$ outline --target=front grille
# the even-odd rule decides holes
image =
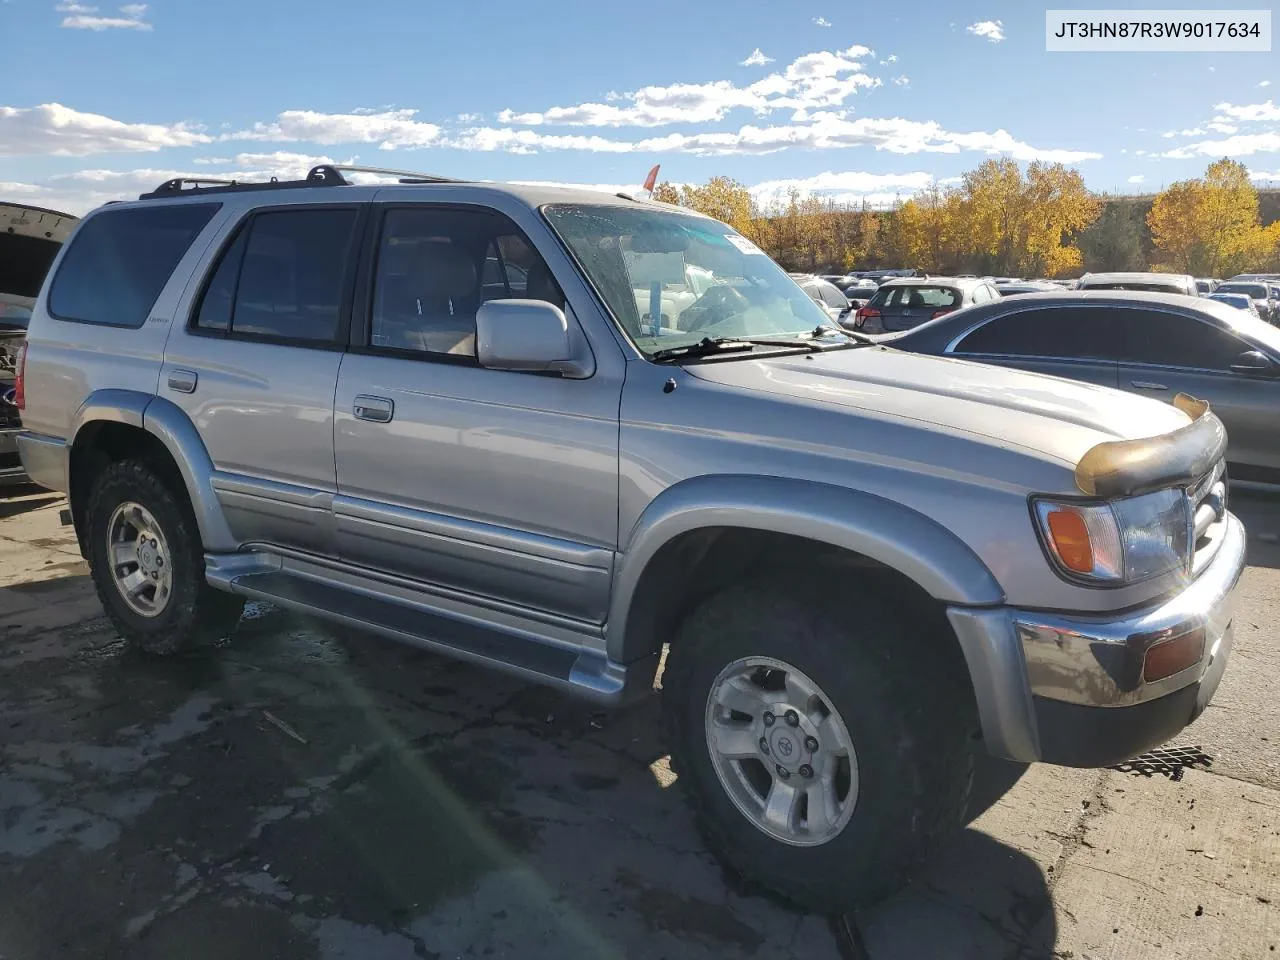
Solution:
[[[1209,473],[1187,491],[1193,519],[1192,541],[1193,545],[1193,572],[1198,573],[1212,558],[1220,544],[1226,518],[1228,489],[1224,462],[1220,461]]]

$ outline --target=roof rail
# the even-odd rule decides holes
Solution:
[[[398,178],[400,183],[405,183],[462,182],[456,179],[433,174],[355,165],[339,164],[325,164],[316,167],[309,173],[309,177],[320,171],[330,171],[340,174],[344,172],[364,173]]]
[[[267,181],[258,182],[196,177],[181,177],[168,180],[149,193],[140,195],[139,200],[156,199],[183,195],[282,189],[291,189],[354,185],[343,173],[364,173],[397,178],[399,183],[408,184],[462,182],[454,179],[432,174],[345,164],[321,164],[311,168],[303,179],[297,180],[280,180],[274,177]]]
[[[289,189],[348,185],[348,181],[336,170],[326,165],[321,165],[311,169],[304,179],[283,181],[275,177],[263,182],[245,182],[224,179],[193,177],[174,178],[164,182],[153,191],[140,195],[139,200],[167,198],[181,195],[218,193],[278,189]]]

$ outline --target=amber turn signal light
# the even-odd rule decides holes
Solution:
[[[1174,675],[1199,663],[1203,655],[1205,640],[1204,629],[1196,629],[1185,634],[1153,645],[1147,651],[1144,664],[1143,679],[1147,682],[1154,682]]]
[[[1054,548],[1063,565],[1068,569],[1080,573],[1087,574],[1092,572],[1094,568],[1093,548],[1085,520],[1079,512],[1059,509],[1049,512],[1046,518],[1047,524]]]

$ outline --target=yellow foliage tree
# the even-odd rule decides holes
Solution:
[[[1154,245],[1162,256],[1159,268],[1202,276],[1221,277],[1264,265],[1276,256],[1277,238],[1280,234],[1273,225],[1265,229],[1260,224],[1258,195],[1243,164],[1226,158],[1209,165],[1203,178],[1175,183],[1156,197],[1147,219]]]

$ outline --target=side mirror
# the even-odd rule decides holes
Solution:
[[[570,378],[586,378],[595,370],[590,353],[578,330],[574,330],[561,309],[543,300],[507,299],[483,303],[476,315],[476,345],[478,362],[485,368],[517,371],[554,372]]]
[[[1233,360],[1230,369],[1233,373],[1259,375],[1274,375],[1277,371],[1276,364],[1264,354],[1256,350],[1250,350],[1241,354]]]

